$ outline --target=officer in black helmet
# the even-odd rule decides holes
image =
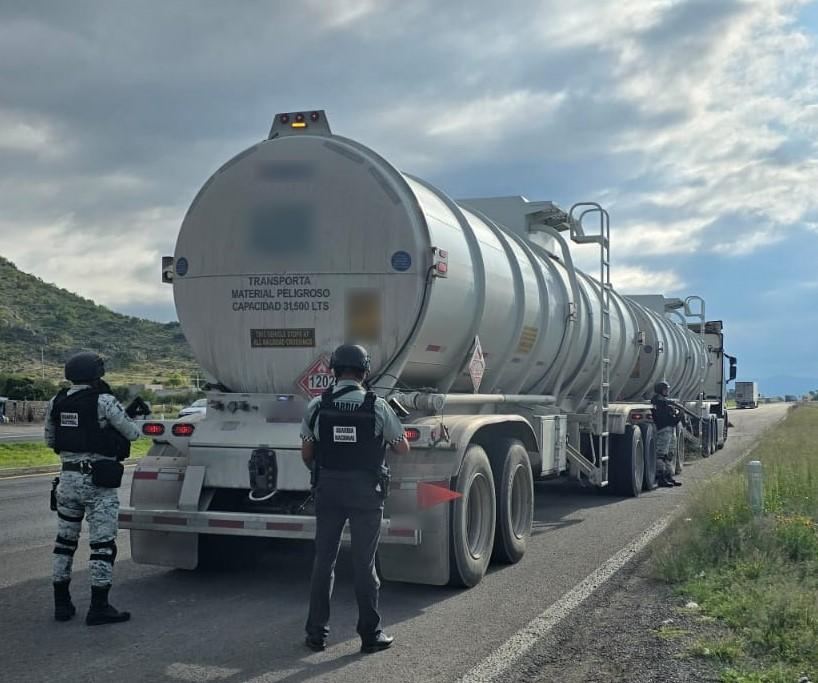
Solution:
[[[657,485],[665,487],[681,486],[682,484],[673,478],[673,454],[676,449],[676,426],[682,419],[682,412],[669,398],[670,384],[664,380],[654,384],[654,395],[651,400],[653,407],[653,416],[657,431],[656,443],[657,461]]]
[[[386,445],[400,455],[410,451],[400,421],[387,403],[361,386],[371,368],[369,354],[362,346],[340,345],[332,355],[330,366],[336,377],[335,385],[309,404],[301,429],[303,461],[313,470],[316,518],[316,551],[312,576],[309,615],[306,625],[306,646],[315,651],[325,650],[336,560],[344,524],[349,520],[355,589],[359,613],[357,630],[361,638],[361,651],[369,654],[392,646],[393,639],[382,631],[378,609],[379,581],[375,567],[375,558],[388,482],[382,477]]]
[[[130,442],[139,437],[139,429],[132,419],[136,414],[148,414],[149,407],[138,398],[125,410],[112,394],[110,387],[101,379],[105,372],[103,359],[95,353],[81,352],[72,356],[65,365],[65,376],[73,386],[61,390],[50,402],[45,424],[45,441],[60,457],[63,466],[60,477],[55,480],[52,504],[58,515],[58,532],[54,549],[53,578],[56,621],[68,621],[76,612],[69,591],[74,553],[77,548],[83,518],[87,519],[90,545],[89,571],[91,582],[91,604],[86,619],[88,626],[127,621],[131,614],[116,610],[108,601],[116,550],[116,539],[119,503],[117,488],[121,484],[122,468],[120,461],[129,456]]]

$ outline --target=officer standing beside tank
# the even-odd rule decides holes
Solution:
[[[654,386],[654,395],[651,400],[653,407],[653,416],[657,431],[656,442],[657,464],[657,485],[667,487],[682,486],[681,482],[675,480],[673,476],[673,455],[676,450],[676,426],[682,419],[682,412],[669,398],[670,385],[665,381],[659,381]]]
[[[131,442],[139,437],[139,429],[132,418],[138,414],[149,414],[149,407],[138,398],[125,410],[112,394],[109,386],[101,379],[105,372],[103,359],[95,353],[81,352],[72,356],[65,365],[65,377],[73,384],[70,388],[62,389],[50,402],[45,424],[45,442],[61,456],[62,468],[59,479],[55,479],[56,490],[52,492],[52,506],[58,514],[58,532],[54,549],[53,578],[56,621],[67,621],[76,613],[69,591],[74,553],[77,548],[83,517],[87,519],[90,547],[89,570],[91,582],[91,604],[86,617],[86,625],[97,625],[127,621],[131,614],[117,610],[107,601],[112,582],[112,571],[117,552],[116,543],[119,503],[117,488],[121,483],[123,468],[120,461],[129,456]]]
[[[399,419],[387,403],[361,386],[371,368],[369,354],[362,346],[342,345],[333,352],[330,364],[336,378],[335,385],[309,404],[301,429],[303,461],[313,472],[316,520],[315,557],[312,576],[309,613],[306,625],[306,645],[316,652],[326,648],[335,566],[344,524],[349,521],[355,590],[359,613],[357,631],[361,638],[361,652],[370,653],[389,648],[394,640],[382,631],[378,610],[379,579],[375,567],[375,557],[380,534],[384,500],[388,492],[388,477],[384,457],[387,444],[397,454],[407,454],[409,446]]]

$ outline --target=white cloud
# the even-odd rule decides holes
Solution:
[[[660,293],[667,294],[676,292],[684,287],[685,283],[677,273],[672,270],[650,270],[636,266],[622,266],[612,271],[612,284],[617,291],[624,294],[651,294]]]

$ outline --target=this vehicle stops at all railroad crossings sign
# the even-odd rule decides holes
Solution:
[[[296,384],[305,394],[311,397],[319,396],[328,388],[333,385],[334,377],[330,369],[328,356],[321,356],[312,363],[297,380]]]

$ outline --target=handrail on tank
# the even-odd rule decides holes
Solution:
[[[605,359],[604,344],[605,334],[610,341],[611,330],[610,313],[610,215],[598,202],[579,202],[572,205],[568,213],[571,239],[578,244],[596,243],[600,245],[600,267],[599,282],[600,286],[598,295],[600,306],[600,364],[610,363],[610,358]],[[599,235],[586,235],[583,226],[583,218],[590,213],[599,213]],[[607,404],[604,394],[606,381],[604,369],[599,379],[600,387],[600,403]],[[580,402],[593,387],[595,379],[593,378],[584,390],[579,398]],[[587,207],[576,218],[574,216],[575,211],[582,207]],[[572,390],[578,376],[577,376],[566,392]],[[610,381],[610,367],[608,367],[607,382]],[[607,410],[607,405],[602,405],[602,410]],[[605,420],[600,411],[600,420]],[[600,431],[604,431],[600,424]]]
[[[706,317],[706,304],[702,297],[696,295],[692,295],[685,298],[684,305],[685,315],[689,318],[699,318],[700,323],[699,328],[699,336],[702,343],[702,348],[706,348],[704,341]],[[708,364],[703,367],[700,376],[700,390],[698,396],[698,401],[700,413],[703,413],[704,391],[705,377],[707,373],[706,367],[709,367],[709,357]],[[698,301],[700,305],[699,312],[691,311],[690,301]]]

